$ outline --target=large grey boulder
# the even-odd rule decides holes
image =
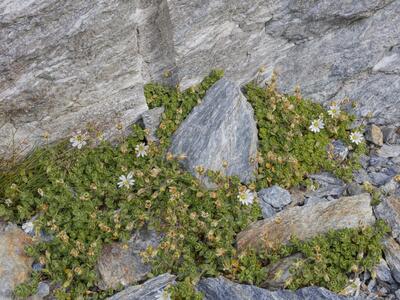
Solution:
[[[360,226],[373,225],[375,221],[370,203],[371,199],[370,195],[366,193],[350,197],[345,197],[327,202],[319,202],[311,206],[294,207],[288,208],[278,213],[271,218],[254,222],[246,229],[238,234],[237,239],[237,244],[240,251],[249,248],[260,249],[258,250],[272,249],[282,244],[289,242],[291,237],[294,236],[301,240],[307,240],[317,235],[326,233],[330,230],[337,230],[347,228],[356,228]]]
[[[311,299],[330,300],[334,300],[357,299],[355,298],[345,297],[333,293],[323,288],[317,287],[309,287],[300,289],[295,292],[286,290],[271,291],[253,286],[252,285],[238,284],[221,277],[213,278],[202,279],[199,283],[197,287],[199,291],[203,292],[205,296],[204,300],[246,300],[250,299],[265,300],[306,300]]]
[[[227,175],[237,175],[242,181],[247,183],[253,178],[256,167],[257,137],[257,129],[253,109],[235,83],[226,79],[222,78],[209,89],[201,104],[195,107],[173,136],[170,151],[176,155],[184,154],[186,158],[183,162],[184,166],[194,174],[202,179],[207,186],[212,186],[208,180],[196,173],[196,167],[201,166],[207,170],[222,171]],[[228,165],[223,167],[225,161]]]
[[[14,290],[17,285],[22,283],[28,279],[32,270],[33,259],[27,256],[24,249],[27,246],[32,245],[32,240],[30,236],[25,233],[15,225],[12,224],[6,225],[0,222],[0,299],[5,300],[9,300],[13,299],[12,295]]]
[[[114,289],[121,285],[126,286],[145,279],[151,270],[151,265],[142,260],[141,253],[151,246],[156,249],[161,240],[161,236],[154,231],[143,228],[143,229],[136,231],[128,242],[128,247],[127,248],[121,243],[113,243],[104,247],[97,263],[97,269],[101,279],[98,285],[102,289]]]

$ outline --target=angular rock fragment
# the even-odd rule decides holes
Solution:
[[[374,208],[374,211],[377,218],[386,221],[391,228],[391,235],[398,241],[400,241],[400,198],[393,196],[382,199],[381,203]]]
[[[264,249],[272,248],[286,243],[290,240],[291,236],[295,236],[301,240],[307,240],[319,234],[323,234],[330,230],[335,230],[347,228],[354,228],[363,225],[373,225],[375,221],[370,203],[372,198],[367,193],[349,197],[345,197],[327,202],[319,202],[312,206],[293,207],[285,210],[277,214],[272,218],[255,222],[237,236],[237,245],[240,251],[247,248]]]
[[[158,139],[156,136],[156,132],[160,124],[162,115],[164,112],[164,107],[157,107],[147,111],[142,114],[142,118],[143,124],[145,129],[149,131],[148,137],[149,141],[158,141]]]
[[[339,140],[335,140],[329,145],[328,146],[328,154],[335,160],[340,162],[344,161],[347,157],[349,152],[349,148],[345,145],[343,141]]]
[[[400,283],[400,245],[394,239],[389,237],[383,241],[384,249],[385,259],[391,271],[393,278],[397,281],[395,282]]]
[[[323,288],[317,287],[308,287],[300,289],[294,292],[286,290],[270,291],[265,289],[259,288],[255,286],[235,283],[222,277],[216,278],[207,278],[200,281],[197,287],[205,296],[204,300],[245,300],[249,299],[266,300],[309,300],[313,299],[324,300],[349,300],[354,298],[345,297],[335,294]]]
[[[247,183],[253,178],[256,167],[255,161],[257,149],[257,129],[253,109],[242,93],[239,86],[224,78],[213,85],[208,91],[201,104],[194,108],[173,136],[170,150],[174,155],[185,154],[187,158],[182,164],[195,175],[201,178],[206,186],[213,187],[206,178],[202,177],[195,171],[196,167],[201,166],[206,170],[222,171],[227,175],[238,175],[241,181]],[[224,162],[228,162],[226,168],[223,167]]]
[[[269,218],[277,212],[281,210],[286,206],[290,204],[292,201],[290,193],[286,190],[276,185],[272,186],[272,187],[261,190],[257,193],[259,198],[263,216],[265,218]]]
[[[156,248],[161,240],[161,236],[154,231],[143,228],[135,233],[128,242],[128,249],[124,248],[122,243],[115,243],[105,246],[103,249],[97,265],[97,269],[101,278],[99,285],[101,289],[117,288],[121,284],[124,286],[137,282],[146,278],[151,269],[150,265],[142,261],[141,252],[145,251],[149,246]]]
[[[107,300],[148,300],[161,299],[163,298],[158,298],[161,293],[166,287],[175,283],[176,276],[166,273],[149,280],[144,283],[140,285],[128,287],[122,291],[116,294],[111,297],[107,298]]]
[[[389,145],[385,144],[377,151],[377,155],[381,157],[387,158],[396,157],[400,156],[400,145]]]
[[[5,225],[0,223],[0,299],[5,300],[12,300],[13,291],[17,285],[22,283],[28,279],[32,270],[31,266],[33,262],[33,259],[25,254],[24,247],[32,244],[31,238],[15,225]]]
[[[374,124],[373,124],[369,126],[368,127],[366,131],[366,140],[367,140],[373,143],[378,146],[382,146],[383,144],[383,135],[382,131],[379,127]]]

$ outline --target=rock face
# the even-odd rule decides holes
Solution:
[[[197,166],[201,166],[208,170],[219,170],[228,175],[237,175],[244,182],[248,182],[254,175],[256,169],[256,165],[255,161],[257,149],[257,129],[252,108],[242,93],[239,87],[232,82],[223,78],[213,85],[207,93],[201,104],[194,108],[173,136],[170,150],[174,155],[185,154],[187,158],[183,162],[184,166],[194,174],[200,178],[199,174],[195,170]],[[206,186],[212,186],[206,178],[202,178]],[[226,168],[222,165],[227,162]]]
[[[12,299],[12,294],[15,287],[28,279],[32,270],[31,266],[33,262],[33,259],[25,255],[24,248],[32,243],[31,238],[15,225],[5,225],[0,223],[0,299],[5,300]]]
[[[173,83],[179,83],[182,88],[198,82],[214,68],[225,68],[227,77],[238,83],[243,83],[255,78],[261,82],[269,78],[274,69],[279,75],[278,82],[279,88],[288,93],[299,83],[303,94],[320,102],[348,98],[360,101],[354,111],[361,116],[372,112],[371,122],[379,124],[399,123],[400,115],[400,27],[392,24],[400,24],[400,2],[393,0],[371,0],[367,2],[318,0],[314,1],[280,0],[276,1],[251,0],[247,1],[229,0],[206,1],[198,0],[165,0],[131,1],[115,0],[90,2],[83,0],[72,0],[67,3],[53,0],[10,0],[0,2],[0,143],[0,155],[10,152],[11,139],[29,150],[34,144],[44,142],[40,137],[48,131],[50,141],[66,136],[89,121],[95,121],[110,130],[119,119],[125,124],[136,121],[141,113],[147,109],[142,92],[143,82],[164,80]],[[172,75],[166,79],[161,75],[167,70]]]
[[[97,267],[101,280],[99,287],[103,289],[116,288],[121,284],[124,286],[137,282],[146,278],[147,274],[151,271],[151,266],[143,262],[140,253],[146,250],[147,247],[151,246],[156,249],[161,239],[161,238],[156,232],[144,229],[136,232],[130,240],[129,240],[127,249],[125,249],[121,243],[117,243],[106,245],[103,249],[97,265]]]
[[[158,299],[162,300],[164,298],[158,298],[164,288],[170,285],[175,283],[175,276],[168,274],[162,274],[140,285],[134,286],[129,287],[111,297],[107,298],[109,300],[151,300]]]
[[[249,299],[266,300],[306,300],[310,299],[331,300],[349,300],[354,298],[345,297],[337,295],[323,288],[313,287],[302,288],[294,292],[286,290],[272,291],[249,285],[239,284],[230,281],[222,277],[216,278],[209,278],[201,280],[198,285],[198,289],[205,294],[204,300],[245,300]]]
[[[392,275],[396,281],[396,282],[400,283],[400,245],[392,238],[388,238],[384,240],[384,252],[386,261],[392,273]]]
[[[331,229],[334,230],[358,227],[362,224],[367,225],[372,225],[375,221],[370,203],[371,199],[368,193],[350,197],[345,197],[327,202],[320,202],[310,206],[295,207],[289,208],[277,214],[272,218],[259,221],[252,224],[244,231],[238,234],[237,239],[237,244],[240,251],[246,248],[265,249],[272,248],[281,244],[287,243],[291,236],[295,236],[301,240],[305,240],[313,237],[319,234],[325,233]]]

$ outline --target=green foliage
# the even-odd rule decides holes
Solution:
[[[380,234],[372,229],[351,233],[329,233],[328,237],[319,237],[307,243],[294,243],[266,256],[251,252],[239,254],[235,247],[235,235],[261,216],[259,205],[242,206],[236,197],[244,188],[236,177],[224,177],[220,173],[210,172],[210,176],[218,188],[211,191],[204,189],[195,177],[180,168],[179,158],[167,153],[171,136],[195,105],[199,103],[209,87],[222,77],[222,71],[215,71],[199,85],[182,92],[177,89],[153,84],[145,85],[145,93],[150,109],[162,105],[166,108],[157,134],[161,144],[148,143],[147,156],[137,158],[135,146],[146,142],[146,131],[135,125],[130,136],[120,139],[120,144],[115,145],[99,140],[97,130],[87,128],[88,144],[80,150],[71,148],[67,141],[39,149],[19,165],[0,174],[0,218],[21,224],[35,216],[35,244],[27,249],[27,253],[45,266],[42,271],[33,273],[32,280],[16,288],[17,295],[23,297],[34,293],[39,280],[49,280],[58,286],[54,294],[57,299],[103,299],[114,291],[99,291],[95,286],[99,279],[94,267],[103,246],[115,241],[126,242],[134,231],[144,226],[164,233],[164,239],[157,249],[148,248],[142,255],[143,260],[153,263],[152,276],[170,271],[178,276],[178,284],[169,288],[173,299],[202,299],[194,286],[202,276],[222,275],[233,280],[253,284],[260,284],[265,276],[265,265],[296,250],[310,257],[289,287],[295,288],[312,282],[336,289],[338,285],[329,285],[321,280],[318,269],[325,268],[330,277],[337,273],[341,285],[345,280],[348,264],[369,268],[378,255],[377,240]],[[343,113],[338,120],[330,120],[322,107],[294,96],[282,96],[273,89],[263,90],[251,84],[246,89],[249,100],[254,106],[259,128],[260,152],[257,186],[263,187],[275,183],[285,186],[303,183],[307,174],[325,169],[347,178],[356,164],[357,154],[363,151],[364,145],[357,147],[352,158],[340,165],[328,158],[325,150],[331,139],[341,139],[348,143],[348,129],[352,118]],[[309,121],[323,114],[327,127],[317,135],[308,131]],[[119,176],[132,172],[135,184],[128,188],[118,188]],[[333,251],[323,262],[317,261],[310,249],[317,245],[326,252]],[[347,250],[358,253],[362,250],[366,259],[364,265],[349,254]],[[51,241],[44,242],[39,236],[43,232],[53,237]],[[247,188],[254,190],[257,185],[253,184]],[[341,264],[342,259],[352,261]]]
[[[248,100],[254,108],[258,126],[259,150],[259,166],[257,180],[258,187],[263,188],[274,184],[278,184],[285,187],[290,187],[303,183],[307,175],[325,170],[331,172],[344,179],[351,180],[353,170],[359,166],[358,159],[360,154],[365,152],[365,144],[356,145],[351,143],[349,138],[350,132],[349,128],[354,118],[343,112],[339,116],[334,118],[328,115],[327,111],[321,105],[301,98],[298,92],[293,96],[289,96],[278,93],[275,88],[275,83],[274,81],[265,89],[251,83],[246,86],[246,92]],[[329,156],[327,149],[332,140],[341,140],[354,149],[351,157],[341,164]],[[321,117],[326,125],[319,133],[314,133],[309,130],[310,122]]]
[[[350,274],[354,273],[358,274],[365,271],[371,271],[374,266],[379,263],[382,256],[382,248],[381,241],[385,234],[389,232],[389,227],[381,221],[378,221],[375,226],[362,228],[337,230],[329,232],[325,235],[318,236],[307,242],[300,242],[299,240],[293,239],[291,247],[293,252],[299,252],[303,254],[304,258],[297,263],[291,271],[293,274],[293,280],[287,283],[289,288],[294,289],[312,285],[321,286],[333,291],[338,292],[342,291],[348,282],[348,278]]]

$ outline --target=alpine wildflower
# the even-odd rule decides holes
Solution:
[[[72,147],[80,149],[87,144],[86,139],[87,141],[87,136],[86,134],[81,132],[82,131],[77,131],[74,136],[73,135],[70,139],[70,143],[72,144]]]
[[[329,108],[330,109],[326,112],[333,118],[336,118],[340,116],[341,111],[339,106],[334,102]]]
[[[309,130],[315,133],[321,132],[319,131],[324,128],[325,125],[322,119],[320,118],[318,119],[316,119],[312,121],[310,127],[309,125]]]
[[[128,189],[132,186],[134,185],[135,181],[133,178],[133,174],[134,173],[130,172],[125,176],[126,175],[121,175],[119,178],[118,187],[120,188],[124,187]]]
[[[144,144],[145,143],[139,143],[135,148],[137,158],[138,157],[142,157],[147,156],[147,153],[149,146]]]
[[[357,145],[363,142],[364,139],[362,134],[358,131],[355,131],[350,134],[350,138],[351,142],[355,143]]]
[[[253,203],[255,197],[253,192],[252,192],[248,189],[244,190],[246,191],[239,192],[239,195],[237,197],[239,200],[241,204],[245,205],[249,205]]]

